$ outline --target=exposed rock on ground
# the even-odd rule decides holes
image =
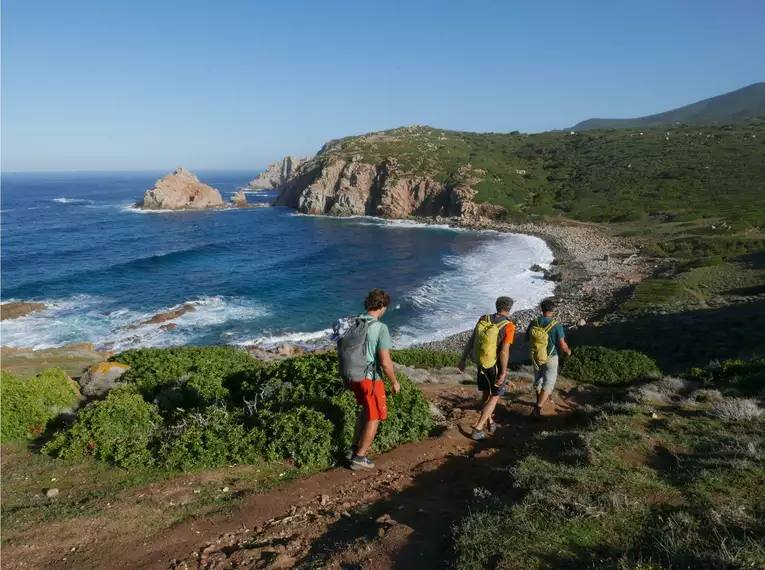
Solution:
[[[99,398],[103,397],[116,386],[120,384],[119,380],[122,376],[130,367],[127,365],[115,362],[101,362],[90,368],[79,380],[81,391],[84,396]]]
[[[23,317],[31,313],[39,311],[43,311],[47,308],[43,303],[33,302],[11,302],[0,305],[0,320],[8,320]]]
[[[182,168],[178,168],[173,173],[166,176],[157,181],[154,188],[146,191],[142,202],[135,204],[137,208],[150,210],[154,209],[171,210],[222,208],[226,206],[219,191],[207,185],[201,183],[195,175]]]
[[[282,187],[295,173],[299,166],[308,159],[291,156],[288,156],[283,159],[268,166],[269,167],[248,184],[248,188],[253,189],[274,189]]]
[[[0,360],[3,370],[7,370],[21,377],[33,376],[48,368],[55,367],[61,368],[71,377],[78,378],[84,370],[96,363],[103,361],[110,357],[112,353],[96,350],[90,343],[80,343],[58,347],[36,350],[24,348],[0,347]]]

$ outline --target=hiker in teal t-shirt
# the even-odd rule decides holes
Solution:
[[[548,332],[548,344],[547,349],[548,361],[538,366],[534,362],[534,380],[533,385],[538,398],[531,416],[535,418],[541,417],[543,407],[550,397],[554,389],[557,379],[560,351],[570,356],[571,352],[565,340],[565,332],[561,323],[557,322]],[[534,326],[547,327],[555,320],[553,315],[557,305],[552,298],[543,300],[540,306],[543,315],[535,319],[530,323],[526,333],[527,339],[531,340],[531,331]]]

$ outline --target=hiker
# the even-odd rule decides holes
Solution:
[[[556,307],[555,299],[549,298],[542,301],[540,305],[542,316],[535,319],[530,323],[526,333],[526,336],[530,343],[531,358],[534,369],[534,379],[533,386],[537,396],[536,404],[530,416],[536,418],[541,417],[543,407],[550,397],[554,389],[557,378],[559,361],[558,354],[559,350],[569,356],[571,352],[565,340],[565,332],[561,323],[553,318]]]
[[[366,456],[378,429],[379,423],[387,418],[385,386],[382,380],[383,373],[391,383],[393,393],[398,394],[401,388],[395,374],[394,364],[390,356],[391,342],[388,327],[380,321],[391,301],[390,296],[382,289],[375,289],[368,294],[365,300],[366,314],[358,317],[353,324],[338,341],[338,353],[340,373],[346,387],[352,390],[358,403],[362,408],[357,417],[352,447],[348,456],[351,470],[372,470],[375,466]]]
[[[502,296],[495,301],[496,313],[482,316],[479,320],[468,342],[465,346],[462,357],[458,365],[460,372],[464,372],[468,356],[472,351],[473,359],[477,366],[477,380],[478,388],[483,391],[481,416],[472,429],[471,439],[478,441],[488,438],[483,429],[488,422],[488,434],[495,434],[496,426],[493,414],[500,397],[505,394],[505,385],[511,345],[515,334],[515,325],[508,318],[514,302],[510,297]]]

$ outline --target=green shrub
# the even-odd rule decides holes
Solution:
[[[703,257],[691,261],[684,265],[683,269],[688,270],[697,268],[717,266],[723,264],[724,261],[721,255],[715,255],[713,256]]]
[[[413,349],[391,350],[391,355],[394,362],[405,366],[429,368],[454,367],[458,365],[461,355],[455,352],[433,350]]]
[[[268,443],[266,449],[266,456],[270,461],[289,460],[298,468],[324,468],[331,465],[333,457],[338,450],[336,443],[333,439],[334,427],[331,421],[320,412],[301,406],[285,412],[261,414],[259,418],[268,434]]]
[[[747,361],[737,360],[729,360],[713,364],[703,369],[699,368],[693,368],[686,375],[691,379],[700,382],[706,388],[714,388],[718,389],[731,388],[738,390],[744,394],[754,396],[762,394],[765,389],[765,358],[760,358]]]
[[[378,451],[386,451],[400,444],[425,438],[432,428],[432,420],[428,403],[417,386],[409,378],[399,373],[397,377],[401,386],[401,391],[397,394],[393,394],[390,385],[386,382],[388,416],[386,421],[381,422],[377,436],[374,441],[373,448]]]
[[[209,389],[209,384],[221,384],[229,377],[259,365],[248,353],[231,347],[211,347],[176,347],[164,349],[150,348],[129,350],[114,356],[110,360],[126,364],[131,367],[123,377],[124,382],[133,383],[150,400],[162,389],[180,386],[188,382],[190,373],[198,373],[207,379],[199,379],[199,383],[208,385],[205,390]],[[211,388],[214,393],[218,388]]]
[[[44,451],[54,456],[69,459],[82,459],[90,454],[103,461],[127,468],[138,468],[152,465],[154,461],[149,445],[161,426],[162,419],[156,406],[147,402],[131,387],[120,387],[111,391],[105,400],[93,402],[78,413],[74,425],[68,430],[59,431],[51,442],[45,445]]]
[[[0,441],[5,442],[16,440],[31,439],[43,432],[50,421],[64,410],[72,408],[76,405],[79,393],[75,383],[60,369],[54,368],[28,379],[21,379],[8,372],[2,372],[0,378],[0,405],[2,409],[2,427]]]
[[[616,351],[602,347],[583,346],[575,349],[572,355],[565,362],[562,373],[565,377],[582,382],[611,385],[628,383],[648,375],[659,375],[660,371],[655,361],[640,352],[629,350]]]
[[[175,415],[174,422],[162,431],[158,445],[157,455],[161,463],[168,469],[184,471],[202,468],[215,468],[231,464],[244,464],[255,463],[263,456],[266,440],[265,434],[261,429],[245,427],[241,413],[229,411],[222,407],[210,406],[200,412],[181,410]]]

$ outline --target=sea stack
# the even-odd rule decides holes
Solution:
[[[289,180],[294,176],[296,171],[301,164],[307,160],[307,158],[300,158],[293,156],[288,156],[283,159],[268,166],[269,167],[248,184],[248,189],[276,189],[280,188]]]
[[[219,191],[207,185],[201,183],[194,174],[182,168],[178,168],[173,173],[169,174],[157,181],[154,187],[146,191],[142,202],[137,203],[135,207],[148,210],[176,210],[222,208],[226,206]]]

